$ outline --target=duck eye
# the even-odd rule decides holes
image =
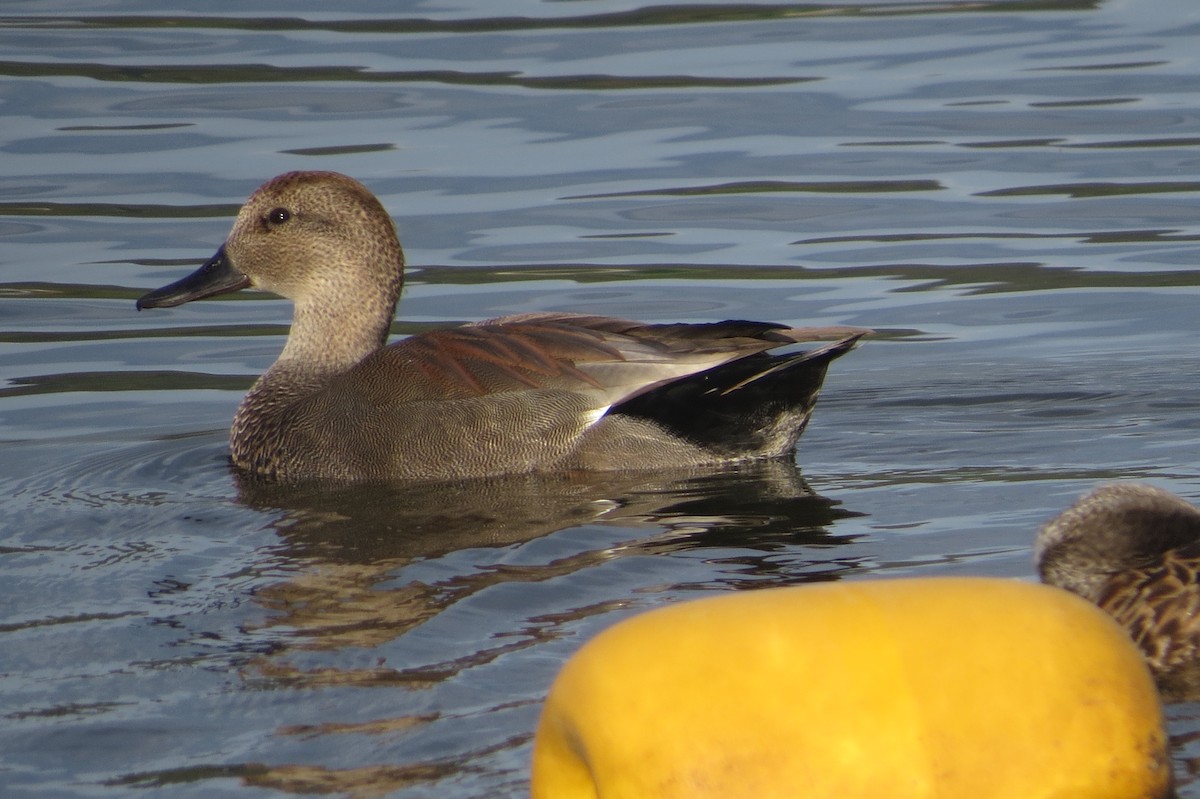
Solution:
[[[269,223],[273,225],[280,225],[287,222],[291,217],[291,213],[285,208],[280,207],[270,211],[267,217]]]

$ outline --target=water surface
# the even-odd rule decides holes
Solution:
[[[1190,1],[760,4],[579,2],[459,2],[350,2],[312,13],[281,2],[95,2],[6,2],[0,27],[0,574],[0,781],[5,795],[123,796],[162,786],[173,796],[522,796],[538,706],[561,662],[594,632],[640,609],[727,590],[900,575],[975,574],[1033,578],[1030,545],[1036,527],[1098,481],[1134,477],[1200,499],[1194,335],[1198,295],[1200,114],[1195,49],[1200,13]],[[290,315],[286,302],[254,293],[138,315],[134,298],[191,270],[221,243],[237,206],[260,181],[285,170],[341,170],[369,184],[395,216],[412,267],[395,334],[512,312],[559,309],[668,321],[748,318],[871,326],[880,334],[835,365],[795,463],[709,474],[501,480],[452,487],[335,487],[302,493],[240,482],[227,466],[226,429],[242,392],[279,352]],[[1181,795],[1195,797],[1197,705],[1169,706]]]

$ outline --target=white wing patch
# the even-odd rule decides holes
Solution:
[[[589,428],[596,424],[607,412],[612,405],[604,405],[604,406],[592,409],[583,414],[583,429]]]

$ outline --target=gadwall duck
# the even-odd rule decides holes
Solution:
[[[251,286],[292,299],[295,317],[279,359],[255,382],[236,412],[229,441],[235,466],[275,480],[340,479],[454,479],[537,471],[647,469],[696,465],[788,455],[807,423],[829,363],[849,350],[866,330],[846,327],[802,328],[741,320],[704,324],[645,324],[607,317],[554,313],[521,314],[418,335],[385,344],[403,283],[404,256],[391,218],[371,191],[351,178],[332,172],[292,172],[272,179],[255,191],[240,210],[226,243],[195,273],[138,299],[137,309],[166,307]],[[803,353],[769,354],[768,350],[798,342],[833,339],[833,343]]]
[[[1105,484],[1087,495],[1040,529],[1035,546],[1038,570],[1043,582],[1067,589],[1100,606],[1125,628],[1141,649],[1167,695],[1194,695],[1200,686],[1200,581],[1200,509],[1168,491],[1138,483]]]

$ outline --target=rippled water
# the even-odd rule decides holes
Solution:
[[[0,726],[0,784],[5,795],[116,796],[159,785],[178,797],[339,793],[358,796],[521,796],[538,704],[562,660],[590,634],[639,609],[707,593],[813,581],[905,574],[1033,575],[1029,543],[1037,526],[1099,480],[1138,477],[1200,499],[1196,376],[1200,69],[1194,57],[1200,14],[1192,0],[659,6],[606,2],[495,2],[347,2],[312,12],[285,2],[25,2],[0,7]],[[502,481],[446,488],[336,488],[303,494],[239,483],[226,467],[226,430],[241,393],[278,353],[290,314],[286,302],[252,294],[137,315],[132,300],[194,267],[221,242],[237,205],[264,178],[294,168],[338,169],[366,182],[394,213],[413,267],[395,332],[519,311],[557,309],[695,322],[734,317],[871,326],[881,333],[835,365],[794,469],[781,464],[727,474]],[[1182,795],[1196,797],[1198,705],[1169,707]]]

